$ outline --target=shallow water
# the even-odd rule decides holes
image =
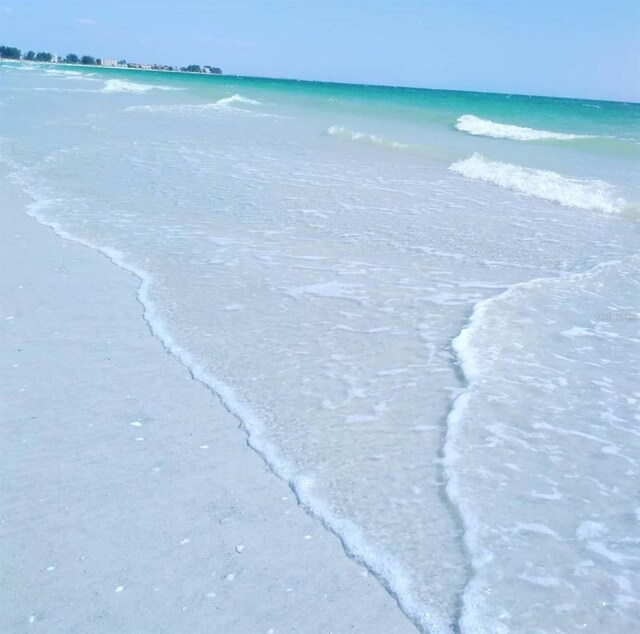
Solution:
[[[34,199],[31,214],[84,242],[104,249],[148,280],[147,309],[165,343],[238,414],[254,445],[309,509],[342,538],[348,552],[376,574],[421,629],[436,632],[633,632],[640,626],[638,461],[640,457],[637,369],[640,356],[638,258],[640,105],[283,81],[37,66],[27,72],[9,63],[0,69],[1,154],[11,175]]]

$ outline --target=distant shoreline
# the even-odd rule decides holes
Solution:
[[[76,68],[91,68],[105,70],[138,71],[182,74],[187,75],[224,76],[223,72],[218,73],[176,70],[177,69],[144,68],[140,67],[118,66],[107,66],[95,64],[70,63],[66,62],[41,61],[7,58],[0,57],[0,62],[7,62],[19,64],[36,65],[51,65]]]

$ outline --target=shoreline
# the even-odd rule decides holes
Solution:
[[[340,542],[299,506],[287,485],[269,473],[261,459],[249,449],[235,419],[151,337],[135,299],[139,281],[87,247],[60,238],[19,210],[30,202],[2,177],[8,187],[3,187],[5,273],[2,277],[5,378],[3,382],[6,425],[2,493],[5,522],[2,629],[19,632],[31,624],[45,626],[48,632],[71,631],[205,632],[217,627],[226,632],[372,632],[416,632],[415,627],[373,576],[344,555]]]
[[[21,64],[47,64],[65,67],[94,68],[106,70],[139,71],[178,74],[193,76],[203,76],[236,79],[245,79],[325,85],[333,85],[345,87],[434,92],[443,92],[467,95],[499,96],[509,98],[514,97],[520,99],[542,99],[552,101],[582,102],[612,104],[626,106],[640,106],[640,101],[601,99],[590,97],[577,97],[546,95],[537,95],[513,92],[481,91],[468,89],[380,84],[358,83],[346,81],[334,81],[319,79],[306,79],[290,77],[242,75],[223,72],[219,74],[191,72],[176,70],[168,70],[102,66],[94,65],[71,64],[58,62],[42,62],[8,59],[0,59],[0,62],[9,62]]]
[[[63,62],[50,62],[31,60],[19,60],[7,58],[0,58],[0,63],[8,63],[25,64],[29,65],[33,64],[55,66],[86,69],[87,68],[104,70],[127,71],[136,71],[190,75],[200,76],[199,75],[218,77],[226,77],[225,73],[215,73],[195,72],[179,70],[144,68],[132,68],[124,66],[106,66],[94,64],[69,63]]]

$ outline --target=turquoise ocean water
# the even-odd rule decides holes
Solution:
[[[140,297],[154,335],[235,413],[251,444],[324,526],[341,537],[347,553],[380,579],[420,631],[438,633],[636,632],[640,626],[640,502],[637,498],[640,462],[640,320],[640,105],[538,97],[43,65],[0,65],[0,153],[3,171],[33,199],[27,212],[60,233],[98,249],[141,278]]]

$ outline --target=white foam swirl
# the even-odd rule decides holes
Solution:
[[[466,114],[459,117],[456,124],[456,128],[461,131],[472,135],[489,137],[501,139],[508,139],[522,141],[551,140],[562,140],[566,141],[571,140],[589,138],[595,138],[590,135],[580,135],[540,130],[508,124],[503,124],[480,118],[470,114]]]
[[[470,158],[453,163],[448,169],[469,178],[497,185],[506,189],[558,203],[564,206],[608,213],[619,213],[626,205],[625,200],[617,196],[614,188],[608,183],[597,180],[584,180],[567,178],[551,171],[528,168],[513,164],[487,160],[480,154],[474,153]]]

